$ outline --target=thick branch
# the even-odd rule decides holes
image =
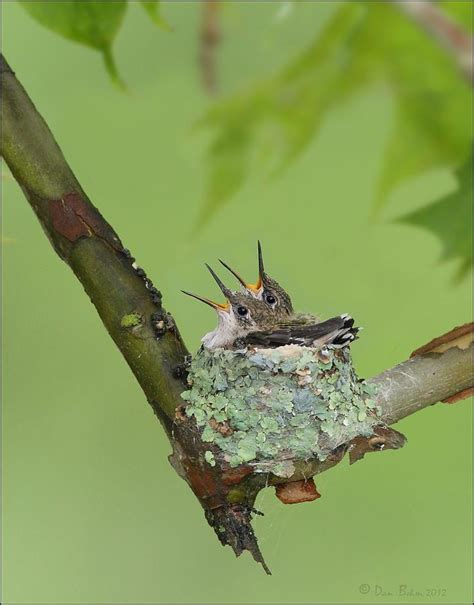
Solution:
[[[379,391],[378,400],[382,410],[382,418],[388,424],[392,424],[411,414],[423,408],[458,394],[472,387],[474,383],[473,356],[473,345],[463,349],[456,346],[442,353],[427,353],[423,355],[418,355],[382,373],[369,381],[377,386]]]
[[[441,10],[430,2],[426,0],[390,0],[395,4],[417,24],[442,45],[454,58],[460,69],[469,80],[474,84],[473,38],[464,29]]]
[[[187,351],[171,318],[161,306],[161,296],[141,270],[136,271],[129,253],[124,249],[118,236],[89,200],[77,181],[47,126],[2,56],[1,69],[1,86],[2,122],[1,153],[14,176],[20,185],[56,251],[71,268],[83,285],[109,333],[122,353],[156,412],[172,418],[184,386],[174,373],[175,367],[182,363]]]

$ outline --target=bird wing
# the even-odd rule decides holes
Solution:
[[[329,346],[340,348],[347,345],[354,340],[357,336],[359,328],[355,327],[353,318],[348,315],[341,315],[319,323],[312,323],[302,324],[298,321],[292,323],[291,319],[279,325],[275,328],[267,331],[257,331],[248,334],[244,339],[247,344],[271,348],[290,344],[294,344],[302,346],[312,346],[316,347]]]
[[[321,322],[320,318],[315,315],[307,313],[295,313],[289,318],[283,319],[280,325],[282,326],[285,325],[295,326],[300,325],[316,324]]]

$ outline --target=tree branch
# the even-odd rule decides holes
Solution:
[[[434,403],[452,398],[456,401],[469,396],[474,382],[473,349],[473,324],[467,324],[449,332],[414,352],[410,359],[380,374],[369,381],[377,387],[379,404],[382,410],[382,419],[388,424],[392,424],[413,413]]]
[[[43,228],[59,256],[71,267],[95,306],[106,328],[128,363],[155,411],[163,418],[173,419],[175,409],[185,385],[175,377],[174,370],[188,354],[171,317],[162,307],[160,294],[142,271],[134,268],[133,260],[115,232],[92,204],[77,181],[47,126],[2,56],[0,65],[2,91],[1,95],[2,119],[1,153],[36,214]]]
[[[175,469],[188,483],[204,508],[207,519],[223,544],[230,544],[237,555],[247,549],[268,570],[261,555],[250,523],[255,499],[259,491],[269,485],[278,485],[277,495],[284,503],[312,500],[319,496],[310,478],[338,463],[348,450],[352,461],[362,458],[366,452],[399,447],[404,444],[404,436],[383,427],[371,438],[360,438],[336,448],[324,462],[315,460],[295,461],[296,474],[287,479],[264,473],[254,473],[251,466],[231,468],[224,462],[211,467],[203,456],[209,445],[201,441],[199,432],[193,420],[179,413],[183,402],[180,396],[186,386],[181,366],[188,353],[171,316],[161,305],[161,296],[143,270],[136,267],[130,254],[123,246],[118,236],[89,200],[74,176],[46,124],[2,57],[1,61],[2,115],[1,153],[21,187],[57,253],[71,267],[95,306],[106,328],[134,373],[148,400],[164,425],[173,446],[171,461]],[[455,330],[417,351],[411,359],[368,381],[377,386],[382,420],[389,424],[440,400],[467,396],[474,385],[472,362],[473,347],[472,324]]]
[[[394,4],[417,24],[419,25],[453,56],[459,67],[467,79],[474,83],[473,38],[458,24],[447,15],[439,8],[435,6],[428,0],[391,0]]]

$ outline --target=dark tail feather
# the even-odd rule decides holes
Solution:
[[[360,329],[359,327],[354,327],[354,320],[351,316],[347,315],[343,315],[340,319],[344,319],[344,323],[342,327],[332,336],[325,342],[326,346],[331,346],[337,348],[341,348],[348,345],[353,341],[358,338],[358,334]]]

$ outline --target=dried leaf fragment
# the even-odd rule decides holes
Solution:
[[[313,478],[286,483],[276,485],[276,495],[281,502],[285,504],[293,504],[312,501],[321,497],[321,494],[317,491]]]

